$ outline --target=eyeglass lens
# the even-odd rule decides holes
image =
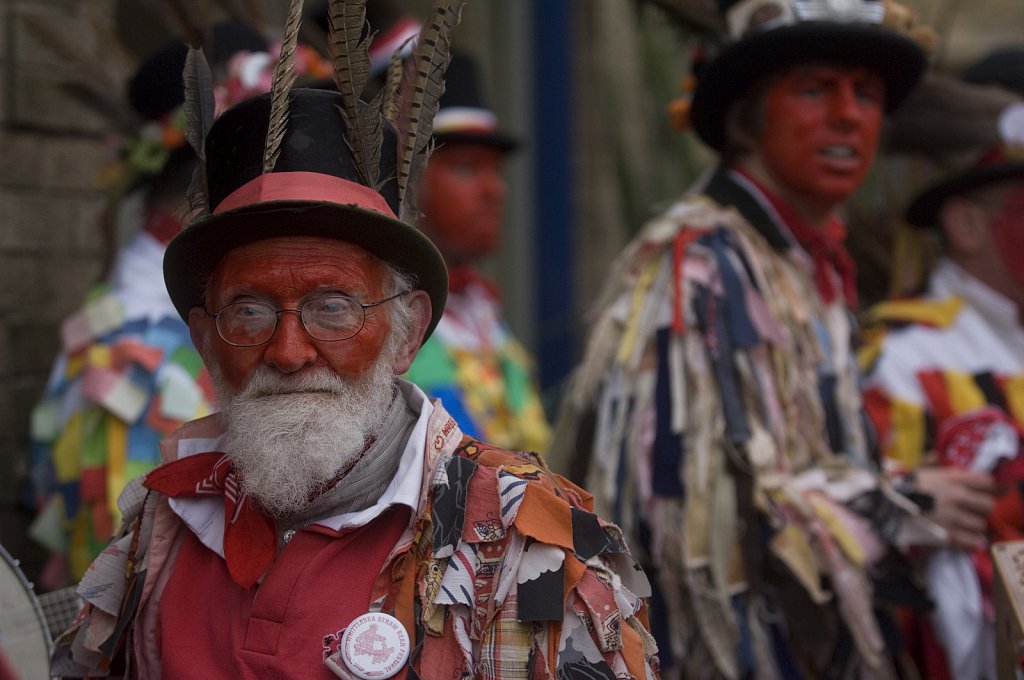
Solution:
[[[279,314],[287,312],[298,312],[303,326],[313,338],[323,341],[343,340],[353,336],[362,328],[364,317],[363,307],[354,299],[343,296],[329,296],[308,301],[296,309],[278,310],[264,301],[247,301],[229,304],[216,314],[216,327],[223,341],[240,346],[255,346],[268,341],[275,332]]]

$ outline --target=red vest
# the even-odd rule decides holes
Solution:
[[[352,619],[368,611],[373,583],[409,521],[409,508],[396,505],[366,526],[337,532],[315,525],[299,530],[280,552],[261,583],[245,590],[231,579],[223,559],[200,542],[191,531],[185,530],[179,553],[161,603],[157,635],[161,653],[163,678],[184,679],[230,678],[239,679],[287,678],[337,680],[322,660],[336,649],[342,632]]]

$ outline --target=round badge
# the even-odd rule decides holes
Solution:
[[[408,659],[410,648],[408,634],[399,620],[391,615],[380,613],[368,613],[358,617],[351,622],[344,632],[339,649],[342,658],[352,673],[363,680],[375,680],[389,678],[398,673]]]

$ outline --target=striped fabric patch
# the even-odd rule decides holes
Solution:
[[[501,502],[501,518],[503,526],[507,529],[513,524],[524,497],[527,481],[508,473],[499,473],[498,478],[499,495]]]
[[[454,605],[461,604],[471,608],[474,606],[474,579],[476,574],[478,562],[476,545],[460,542],[458,548],[449,559],[441,583],[439,592],[435,600],[435,604]]]

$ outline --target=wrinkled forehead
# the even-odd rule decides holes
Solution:
[[[308,236],[267,238],[231,249],[218,263],[214,270],[207,290],[209,295],[246,290],[276,298],[299,296],[318,290],[335,290],[356,295],[380,292],[390,271],[386,263],[360,246],[342,240]]]

